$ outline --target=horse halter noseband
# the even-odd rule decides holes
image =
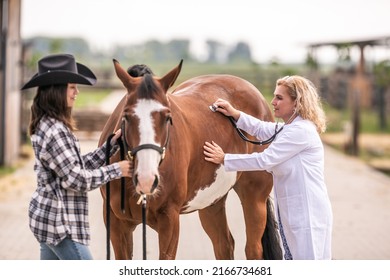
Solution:
[[[161,159],[159,164],[162,164],[161,163],[165,157],[165,154],[166,148],[169,142],[169,124],[172,125],[172,120],[170,116],[166,121],[167,123],[167,133],[164,145],[163,146],[159,146],[154,144],[146,143],[148,144],[142,144],[133,148],[130,151],[126,138],[126,132],[125,128],[126,124],[126,120],[124,116],[122,119],[121,125],[122,137],[122,142],[124,143],[124,147],[129,160],[133,161],[135,158],[137,153],[141,150],[147,149],[151,149],[156,151],[161,155]]]

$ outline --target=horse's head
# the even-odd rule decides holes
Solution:
[[[122,114],[122,135],[130,157],[134,164],[133,182],[138,194],[144,194],[149,195],[153,194],[159,184],[159,173],[158,169],[159,165],[164,158],[165,150],[169,140],[169,128],[172,123],[169,101],[166,95],[169,89],[175,82],[181,70],[182,62],[164,76],[160,78],[147,73],[141,77],[132,77],[124,70],[116,60],[114,60],[114,66],[117,75],[127,90],[127,95]]]

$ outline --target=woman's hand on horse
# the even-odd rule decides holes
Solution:
[[[224,162],[224,158],[225,154],[221,147],[218,145],[213,141],[211,143],[209,142],[205,142],[205,145],[203,146],[204,150],[205,160],[217,164],[221,164]]]
[[[240,111],[236,109],[227,101],[223,99],[220,98],[215,101],[213,105],[216,107],[216,111],[217,111],[227,116],[232,116],[236,121],[239,119],[240,115]]]
[[[122,177],[132,177],[132,172],[133,166],[132,161],[124,160],[123,161],[119,161],[118,163],[122,173]]]
[[[117,141],[121,136],[121,129],[118,129],[115,133],[111,140],[111,146],[114,146],[117,142]]]

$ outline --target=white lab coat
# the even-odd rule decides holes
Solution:
[[[331,239],[333,218],[331,206],[324,180],[324,152],[322,142],[313,123],[298,116],[291,124],[287,124],[268,148],[261,153],[243,154],[225,154],[224,166],[226,171],[240,171],[265,170],[273,174],[275,202],[275,209],[278,209],[285,236],[293,259],[331,259]],[[265,122],[259,120],[242,112],[237,122],[237,126],[259,139],[266,140],[275,133],[275,123]]]

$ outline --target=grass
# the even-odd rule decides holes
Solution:
[[[0,169],[0,178],[1,178],[9,174],[13,173],[16,169],[16,167],[12,167],[11,165],[11,167],[7,166],[3,167],[5,166],[1,166]]]
[[[10,174],[11,174],[17,170],[19,168],[24,165],[25,161],[29,159],[29,158],[33,156],[33,153],[32,148],[30,143],[27,143],[23,145],[22,144],[20,156],[16,162],[13,165],[9,166],[0,166],[0,179],[5,177]]]
[[[390,143],[387,139],[390,138],[390,126],[388,125],[386,129],[382,130],[380,128],[378,114],[373,110],[366,110],[361,110],[358,143],[359,153],[358,158],[380,171],[387,175],[390,175]],[[323,136],[324,142],[336,149],[344,153],[345,151],[345,146],[348,136],[348,131],[351,131],[352,118],[352,114],[350,110],[338,110],[329,106],[323,106],[328,120],[328,127],[327,131]],[[388,118],[386,122],[390,124],[390,120]]]
[[[80,93],[78,94],[76,103],[75,104],[75,109],[81,109],[91,107],[93,107],[99,104],[104,98],[108,96],[111,91],[110,89],[99,89],[83,87],[80,86],[79,89]]]
[[[347,109],[341,110],[331,107],[327,105],[324,105],[324,109],[328,120],[328,124],[327,131],[330,132],[341,132],[345,131],[345,126],[352,123],[352,115],[351,111]],[[389,124],[386,129],[382,130],[380,128],[379,122],[379,118],[376,111],[365,109],[367,110],[361,110],[360,117],[360,133],[380,133],[378,134],[386,133],[390,133],[390,126]],[[390,124],[390,120],[388,117],[387,122]]]

